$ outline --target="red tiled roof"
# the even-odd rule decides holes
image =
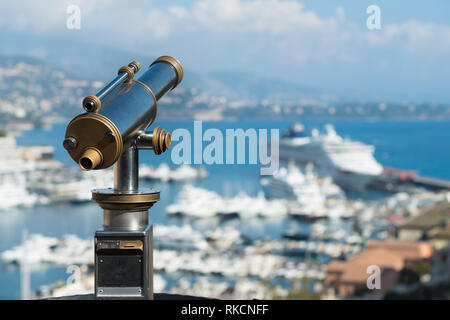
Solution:
[[[394,252],[398,255],[405,259],[413,260],[417,260],[424,259],[431,257],[433,252],[432,245],[426,242],[414,242],[404,241],[388,240],[384,241],[370,240],[367,245],[367,250],[374,249],[384,249],[389,250]]]
[[[327,267],[328,273],[340,273],[338,281],[342,283],[365,283],[370,275],[367,271],[367,268],[372,265],[378,266],[382,271],[386,269],[391,269],[399,271],[405,267],[406,260],[419,260],[429,258],[432,254],[432,248],[431,244],[424,242],[419,242],[383,241],[370,240],[367,245],[367,249],[356,257],[346,262],[331,262]]]

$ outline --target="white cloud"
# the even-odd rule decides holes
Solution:
[[[0,27],[4,32],[15,31],[41,35],[58,35],[93,38],[100,43],[155,55],[162,51],[179,56],[187,66],[204,71],[229,68],[262,72],[276,76],[297,77],[311,83],[322,84],[344,83],[349,87],[374,78],[372,73],[379,72],[380,76],[392,80],[390,87],[395,79],[413,79],[413,72],[407,73],[421,62],[423,72],[438,74],[445,80],[450,72],[450,67],[440,66],[447,64],[450,53],[450,26],[412,20],[396,23],[382,21],[381,30],[367,30],[364,18],[359,21],[351,21],[343,8],[336,4],[332,16],[324,17],[309,9],[300,2],[292,0],[199,0],[167,3],[144,0],[124,1],[84,0],[33,1],[0,1]],[[81,32],[68,32],[66,28],[66,7],[72,3],[81,7]],[[364,9],[360,16],[366,15]]]
[[[85,0],[62,0],[58,1],[44,0],[39,1],[27,0],[22,1],[2,1],[0,4],[0,27],[5,30],[28,32],[31,34],[42,34],[48,32],[57,32],[62,30],[66,25],[66,20],[68,16],[66,10],[69,5],[79,5],[82,9],[82,16],[96,10],[103,1]]]
[[[182,19],[180,18],[185,18],[189,13],[186,9],[180,6],[174,5],[168,8],[169,13],[173,14],[176,17]]]
[[[134,0],[132,6],[129,2],[117,1],[87,0],[38,1],[3,2],[0,4],[1,14],[0,25],[6,28],[31,32],[58,31],[57,26],[64,25],[63,23],[67,18],[66,7],[73,4],[80,6],[83,19],[98,27],[112,28],[120,26],[128,25],[130,29],[139,28],[141,23],[149,27],[163,24],[163,29],[173,32],[179,31],[179,26],[186,23],[197,28],[207,28],[211,30],[239,30],[243,32],[266,32],[276,34],[328,27],[327,21],[323,20],[314,12],[305,10],[303,4],[292,0],[197,0],[187,7],[183,7],[179,5],[170,5],[164,8],[152,5],[152,1]]]
[[[411,53],[418,53],[423,54],[423,50],[435,54],[438,52],[442,54],[446,54],[450,53],[450,26],[440,25],[429,23],[423,23],[416,20],[409,20],[400,24],[386,24],[380,31],[370,32],[367,35],[368,44],[374,46],[390,46],[395,45],[399,46],[405,51]]]
[[[265,37],[275,46],[286,46],[286,41],[301,42],[305,45],[303,55],[307,54],[310,58],[327,56],[326,52],[308,52],[308,50],[350,51],[358,46],[383,46],[400,47],[406,51],[429,49],[432,45],[441,55],[450,51],[450,27],[431,23],[423,23],[416,20],[412,20],[397,24],[391,23],[382,25],[382,29],[378,31],[368,31],[363,24],[357,25],[347,19],[344,7],[336,6],[335,15],[326,19],[314,12],[306,9],[301,2],[290,0],[197,0],[186,6],[172,4],[165,6],[157,6],[150,1],[136,0],[132,3],[120,1],[84,0],[44,1],[17,1],[0,3],[0,27],[6,30],[21,31],[39,34],[64,32],[67,18],[66,7],[72,4],[80,5],[82,17],[82,27],[94,32],[100,32],[105,40],[113,40],[119,37],[145,36],[147,41],[156,40],[162,41],[182,35],[187,39],[200,36],[205,38],[219,36],[225,41],[237,41],[253,36]]]
[[[300,32],[304,30],[317,29],[326,27],[326,22],[320,18],[313,12],[304,10],[304,5],[296,1],[276,0],[254,0],[250,1],[234,0],[200,0],[191,7],[189,16],[198,24],[208,28],[212,28],[220,31],[227,30],[239,30],[242,32],[265,32],[273,34],[279,34]]]

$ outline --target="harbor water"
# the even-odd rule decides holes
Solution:
[[[417,170],[423,176],[450,180],[450,151],[446,144],[450,139],[450,122],[333,122],[335,129],[342,136],[351,138],[375,146],[375,158],[383,165],[402,169]],[[29,234],[39,233],[45,236],[61,238],[65,234],[74,234],[83,239],[91,238],[96,230],[102,228],[102,212],[95,203],[71,204],[45,205],[30,208],[18,208],[0,212],[0,253],[21,243],[24,229]],[[194,181],[192,185],[214,191],[225,197],[232,197],[243,191],[252,196],[256,196],[261,190],[259,165],[224,165],[204,166],[210,176],[203,180]],[[307,232],[308,225],[285,218],[274,218],[260,219],[256,218],[248,220],[229,220],[220,224],[238,229],[246,236],[253,239],[267,238],[272,239],[280,239],[282,233],[287,231],[300,232]],[[164,208],[172,203],[182,188],[183,183],[151,183],[161,191],[161,199],[150,211],[150,216],[154,224],[175,225],[191,224],[195,230],[205,231],[214,227],[217,221],[201,220],[196,221],[167,217]],[[67,165],[74,166],[73,162],[62,147],[61,142],[64,136],[65,124],[55,124],[50,131],[37,130],[24,132],[17,140],[18,145],[52,145],[55,149],[55,159]],[[0,264],[0,299],[20,299],[20,268]],[[35,290],[40,286],[67,279],[66,267],[40,266],[31,269],[31,289]],[[279,128],[281,134],[290,126],[292,122],[203,122],[203,129],[216,128],[220,130],[241,128],[245,130],[250,128],[261,129]],[[141,163],[153,166],[165,163],[173,167],[170,152],[157,157],[150,151],[140,151]],[[172,131],[178,128],[187,128],[193,135],[193,122],[167,122],[159,124],[167,131]],[[303,122],[307,129],[318,128],[322,129],[326,122]],[[350,196],[364,198],[376,195],[364,193],[354,193]]]

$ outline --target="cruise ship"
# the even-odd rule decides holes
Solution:
[[[313,129],[310,136],[307,134],[302,124],[296,123],[280,138],[280,160],[293,161],[303,164],[312,163],[321,175],[331,176],[336,184],[347,190],[363,190],[371,180],[382,173],[383,167],[378,163],[374,157],[374,147],[360,142],[342,138],[336,132],[333,126],[329,124],[325,126],[326,132],[321,134],[317,129]]]

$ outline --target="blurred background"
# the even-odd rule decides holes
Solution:
[[[0,299],[25,299],[93,292],[93,234],[102,227],[102,211],[91,199],[90,189],[112,186],[112,171],[82,172],[61,146],[67,122],[82,111],[82,97],[96,92],[114,77],[119,67],[137,59],[145,69],[156,57],[167,54],[179,58],[186,72],[182,83],[159,102],[157,124],[170,131],[183,127],[193,133],[194,120],[203,120],[203,129],[278,129],[280,133],[280,168],[271,176],[261,176],[259,164],[174,165],[169,152],[157,157],[149,152],[141,152],[141,184],[161,189],[161,199],[149,212],[155,227],[155,291],[224,298],[313,299],[449,298],[450,288],[450,166],[450,90],[450,2],[442,0],[354,1],[271,0],[73,1],[13,1],[0,3]],[[370,266],[377,266],[381,276],[381,289],[369,286]]]

